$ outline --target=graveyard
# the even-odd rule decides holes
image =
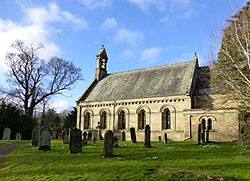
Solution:
[[[90,141],[83,145],[80,153],[70,154],[69,148],[69,144],[64,144],[60,140],[51,140],[50,146],[50,150],[40,150],[36,147],[32,146],[31,141],[0,141],[0,148],[5,144],[20,143],[24,143],[17,149],[12,152],[5,158],[5,162],[0,165],[0,176],[1,180],[212,180],[210,179],[218,180],[222,178],[229,180],[248,180],[250,177],[249,166],[250,168],[250,153],[249,148],[236,142],[220,143],[213,143],[197,145],[197,142],[192,141],[182,142],[151,142],[151,147],[145,147],[144,142],[131,143],[131,140],[123,141],[119,140],[117,148],[113,148],[111,155],[106,157],[103,154],[104,144],[104,140]]]

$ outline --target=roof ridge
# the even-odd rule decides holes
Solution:
[[[160,68],[170,67],[174,65],[182,64],[187,63],[191,63],[194,61],[186,61],[184,62],[180,62],[169,64],[160,65],[151,67],[144,68],[140,68],[126,71],[117,72],[109,73],[108,75],[118,74],[125,73],[135,72],[148,70],[152,70]]]

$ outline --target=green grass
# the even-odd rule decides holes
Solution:
[[[59,141],[52,141],[51,145],[52,151],[41,151],[34,147],[32,147],[30,143],[23,145],[18,149],[14,151],[6,158],[4,163],[0,167],[0,180],[52,180],[206,180],[208,176],[219,178],[219,177],[226,176],[228,180],[250,180],[250,150],[243,146],[236,143],[212,143],[207,146],[199,146],[192,142],[170,142],[166,144],[155,142],[152,143],[153,148],[143,148],[143,143],[132,144],[129,142],[119,142],[119,148],[113,148],[114,155],[108,159],[101,156],[103,147],[103,142],[99,141],[95,144],[91,143],[83,147],[83,153],[79,154],[68,154],[68,145],[64,145]]]
[[[0,147],[5,145],[12,144],[21,143],[25,143],[29,141],[19,140],[0,140]]]

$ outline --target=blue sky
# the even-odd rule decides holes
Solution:
[[[199,55],[200,65],[207,65],[211,44],[210,32],[225,24],[225,20],[232,14],[233,10],[239,9],[247,0],[50,0],[0,0],[0,70],[1,82],[4,82],[6,67],[4,63],[6,52],[11,51],[10,46],[16,39],[24,40],[27,44],[42,42],[46,48],[40,52],[40,57],[46,60],[52,56],[58,56],[74,62],[74,64],[82,69],[84,80],[78,83],[72,91],[64,93],[66,97],[58,96],[51,101],[50,106],[56,108],[57,112],[75,106],[75,102],[94,77],[96,62],[95,56],[103,43],[105,47],[109,58],[108,63],[108,72],[116,72],[179,62],[192,60],[195,51]]]

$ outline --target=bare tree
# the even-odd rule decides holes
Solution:
[[[8,53],[6,57],[7,64],[9,68],[7,75],[8,79],[7,80],[10,86],[6,93],[14,99],[24,110],[27,115],[33,116],[33,113],[36,106],[46,99],[54,95],[62,94],[66,90],[71,90],[76,82],[82,79],[81,70],[73,65],[73,63],[67,61],[61,58],[56,57],[52,57],[48,62],[46,62],[38,58],[38,54],[39,50],[43,48],[42,43],[35,47],[32,43],[30,46],[26,46],[23,41],[17,40],[11,45],[16,51],[16,53]]]
[[[220,49],[218,55],[218,60],[214,59],[214,55],[212,52],[213,61],[212,65],[214,68],[213,81],[219,89],[220,93],[228,93],[234,98],[240,101],[244,107],[250,107],[250,2],[249,0],[241,10],[234,14],[230,20],[228,20],[228,26],[216,33],[212,33],[212,37],[217,46],[221,48]],[[221,38],[223,40],[220,42]]]

